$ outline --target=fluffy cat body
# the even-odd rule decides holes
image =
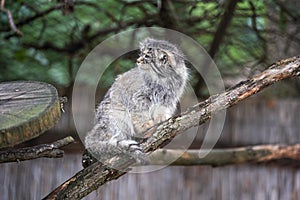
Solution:
[[[104,97],[103,101],[99,105],[96,110],[95,123],[93,129],[85,136],[85,147],[94,157],[103,161],[116,155],[121,154],[127,154],[138,161],[142,161],[145,155],[139,145],[138,140],[145,137],[144,132],[155,124],[159,123],[171,117],[174,113],[179,99],[183,92],[188,76],[187,69],[185,66],[183,54],[172,44],[166,41],[147,38],[140,45],[140,56],[137,60],[136,67],[118,76],[113,84]],[[83,159],[83,164],[90,162]]]

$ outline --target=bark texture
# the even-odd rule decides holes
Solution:
[[[296,56],[288,59],[281,60],[273,64],[267,69],[261,73],[249,79],[244,81],[229,89],[224,93],[212,96],[205,101],[198,104],[190,108],[187,112],[183,113],[179,116],[171,118],[158,126],[155,133],[142,144],[142,146],[146,152],[152,152],[158,148],[163,146],[167,141],[191,127],[202,124],[212,117],[217,112],[228,108],[236,104],[250,96],[260,91],[264,88],[283,79],[289,78],[300,75],[300,56]],[[107,182],[111,180],[116,179],[126,173],[126,170],[130,170],[130,166],[134,164],[134,160],[123,159],[119,157],[109,160],[108,162],[122,170],[110,169],[97,162],[82,170],[76,174],[71,178],[61,185],[43,199],[80,199]]]

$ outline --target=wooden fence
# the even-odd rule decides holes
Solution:
[[[242,165],[221,167],[199,166],[188,167],[170,166],[157,171],[141,174],[128,174],[115,181],[110,182],[96,192],[90,194],[84,199],[101,199],[105,200],[118,199],[143,199],[147,200],[166,199],[189,199],[193,200],[204,199],[219,199],[223,200],[244,199],[270,199],[274,200],[285,199],[300,199],[300,170],[291,166],[257,165],[246,164]],[[229,110],[227,114],[226,123],[217,146],[243,146],[247,145],[284,143],[291,144],[300,143],[300,125],[299,121],[300,107],[300,100],[257,101],[250,99]],[[60,159],[49,159],[45,158],[17,163],[0,164],[0,191],[1,199],[29,199],[40,199],[81,169],[81,153],[73,152]],[[202,140],[203,134],[199,133],[194,146]]]

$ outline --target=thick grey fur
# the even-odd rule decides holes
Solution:
[[[143,133],[152,126],[167,119],[172,116],[176,109],[176,106],[183,92],[188,76],[187,69],[184,62],[184,57],[180,50],[174,45],[166,41],[147,38],[140,43],[140,56],[137,60],[136,67],[118,76],[113,84],[104,97],[103,101],[99,105],[96,110],[95,123],[93,129],[85,136],[85,147],[93,156],[101,161],[112,157],[118,154],[127,154],[141,162],[145,159],[145,155],[139,145],[137,138],[144,138]]]

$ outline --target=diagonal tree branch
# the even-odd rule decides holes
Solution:
[[[212,96],[205,101],[194,106],[184,113],[179,116],[171,118],[158,126],[156,132],[149,138],[145,142],[141,144],[146,152],[152,152],[158,148],[164,146],[165,142],[171,139],[191,127],[202,124],[212,117],[217,112],[228,108],[236,104],[250,96],[260,91],[266,87],[278,81],[300,75],[300,56],[298,56],[278,61],[263,72],[249,79],[244,81],[229,89],[224,93]],[[122,171],[110,168],[104,167],[101,163],[97,162],[82,170],[57,188],[46,197],[43,199],[80,199],[107,182],[117,178],[123,175],[128,171],[130,166],[134,164],[134,160],[117,157],[106,162],[122,170]]]

